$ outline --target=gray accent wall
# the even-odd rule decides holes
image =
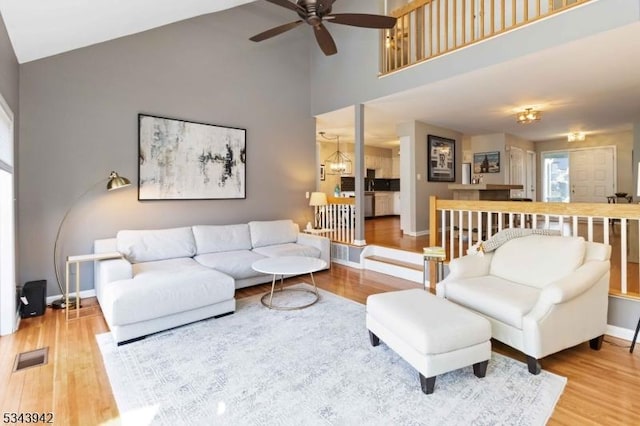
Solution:
[[[248,41],[249,36],[286,21],[289,12],[262,1],[214,14],[200,17],[22,65],[20,77],[20,114],[27,119],[20,124],[20,179],[19,227],[20,253],[19,278],[22,282],[38,279],[48,279],[48,295],[59,294],[53,271],[53,245],[58,226],[68,208],[81,197],[69,215],[60,240],[63,256],[91,253],[93,239],[113,237],[119,229],[148,229],[201,224],[230,224],[250,221],[290,218],[302,226],[313,216],[304,193],[315,188],[315,122],[310,113],[310,64],[307,32],[294,32],[259,44]],[[246,200],[137,201],[138,159],[138,113],[247,129],[247,169]],[[113,192],[106,192],[106,179],[112,169],[129,178],[134,186]],[[91,265],[84,265],[81,271],[83,290],[93,288]]]

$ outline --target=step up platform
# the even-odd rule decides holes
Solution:
[[[416,282],[423,286],[425,278],[423,274],[423,255],[419,253],[381,246],[371,245],[367,245],[363,250],[360,258],[363,269],[370,270]],[[428,278],[428,264],[426,277]]]

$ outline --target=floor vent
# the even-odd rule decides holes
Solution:
[[[26,369],[32,367],[39,366],[47,364],[48,360],[48,347],[45,347],[31,351],[18,354],[16,357],[13,370],[14,372]]]

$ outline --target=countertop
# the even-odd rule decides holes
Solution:
[[[518,185],[496,184],[490,184],[483,183],[479,184],[449,184],[447,189],[454,190],[514,190],[523,189],[523,185]]]

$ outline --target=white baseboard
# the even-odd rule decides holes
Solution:
[[[80,292],[80,298],[82,298],[95,297],[96,295],[95,289],[90,289],[92,290],[85,290]],[[63,297],[63,294],[58,294],[60,295],[48,296],[46,300],[47,305],[49,305],[54,301]],[[70,296],[74,296],[77,294],[74,292],[70,292],[69,294]]]
[[[628,329],[611,325],[607,325],[606,334],[610,336],[626,340],[630,342],[632,340],[635,330]]]
[[[333,263],[351,267],[357,269],[363,269],[363,268],[362,264],[340,259],[335,258],[331,258],[331,263]]]

